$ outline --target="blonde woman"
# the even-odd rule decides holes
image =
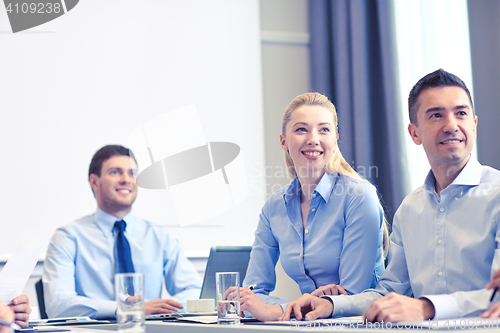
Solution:
[[[274,193],[264,205],[256,233],[246,277],[243,286],[255,286],[252,290],[246,287],[240,290],[241,311],[247,310],[261,321],[278,320],[289,301],[268,295],[274,290],[276,281],[275,266],[279,258],[285,271],[299,286],[302,293],[327,294],[354,294],[375,286],[384,269],[383,246],[385,219],[375,187],[353,170],[343,157],[338,147],[338,126],[335,106],[324,96],[317,93],[306,93],[295,98],[284,112],[280,140],[285,153],[288,170],[293,179],[291,183]]]

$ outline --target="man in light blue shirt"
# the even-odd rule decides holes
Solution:
[[[94,155],[89,170],[89,179],[98,207],[96,212],[58,229],[50,242],[44,266],[43,279],[46,310],[49,317],[87,316],[94,318],[115,318],[116,305],[114,291],[114,274],[119,272],[115,240],[119,231],[114,225],[119,221],[124,221],[126,225],[124,234],[129,243],[134,271],[145,274],[145,306],[146,314],[167,313],[181,309],[186,300],[199,298],[202,279],[192,264],[185,256],[177,240],[168,234],[165,228],[135,217],[130,212],[137,195],[137,186],[135,178],[137,167],[134,156],[128,149],[121,146],[105,146]],[[163,278],[167,290],[173,299],[161,299]]]
[[[369,289],[358,295],[346,296],[325,296],[321,298],[305,295],[289,305],[282,318],[286,320],[292,312],[297,318],[302,319],[301,309],[308,307],[312,309],[306,316],[310,320],[323,317],[361,315],[368,321],[417,321],[429,319],[445,319],[479,314],[489,307],[492,292],[483,288],[500,265],[500,171],[481,165],[471,155],[476,135],[477,118],[474,114],[471,96],[465,84],[457,77],[441,69],[425,76],[413,87],[409,98],[410,124],[408,129],[414,143],[423,146],[432,168],[423,185],[406,197],[395,215],[389,250],[389,264],[375,289]],[[413,293],[414,297],[405,296]]]

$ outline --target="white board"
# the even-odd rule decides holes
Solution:
[[[206,142],[226,141],[237,144],[246,170],[248,193],[240,204],[196,226],[180,227],[169,190],[140,190],[133,211],[136,216],[168,226],[170,232],[180,240],[188,256],[207,256],[211,245],[251,245],[264,197],[264,144],[260,52],[259,8],[257,0],[167,0],[83,0],[64,15],[52,21],[13,35],[4,7],[0,7],[0,132],[1,157],[0,171],[3,176],[0,194],[0,260],[6,260],[20,243],[42,242],[46,245],[57,227],[94,212],[96,206],[87,178],[89,162],[96,150],[107,144],[128,145],[128,136],[138,125],[167,112],[191,105],[196,105]],[[194,135],[189,123],[172,125],[181,130],[178,138],[179,142]],[[194,201],[191,209],[198,209]]]

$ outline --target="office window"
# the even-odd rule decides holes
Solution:
[[[396,34],[401,100],[404,124],[401,125],[406,134],[409,121],[407,101],[409,92],[414,84],[423,76],[437,69],[442,68],[460,77],[466,84],[473,95],[470,48],[467,4],[467,0],[425,0],[405,1],[393,0],[396,29]],[[407,153],[411,191],[422,184],[430,168],[427,158],[422,148],[414,144],[409,135],[405,135],[405,145]],[[472,152],[476,157],[476,149]]]

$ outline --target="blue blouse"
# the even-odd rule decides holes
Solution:
[[[276,281],[275,266],[280,256],[283,269],[299,286],[302,293],[311,293],[319,287],[330,284],[339,284],[350,294],[358,293],[366,289],[375,287],[384,268],[382,252],[383,232],[383,212],[374,186],[363,180],[340,174],[331,174],[326,171],[312,195],[305,230],[303,225],[300,200],[301,186],[297,177],[288,185],[275,192],[266,202],[261,212],[246,276],[243,286],[256,284],[255,292],[266,304],[280,304],[283,308],[289,302],[268,294],[274,290]]]

